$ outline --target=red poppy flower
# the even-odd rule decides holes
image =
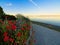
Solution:
[[[25,26],[27,26],[27,24],[22,25]]]
[[[3,36],[7,36],[9,34],[6,32],[4,32]]]
[[[20,29],[23,31],[26,29],[22,28]]]
[[[11,41],[9,42],[14,42],[14,39],[12,38],[8,39]]]
[[[31,27],[30,26],[26,28],[26,30],[30,30]]]
[[[13,22],[9,20],[8,23],[11,25],[13,25]]]
[[[7,30],[10,30],[12,28],[8,25],[6,26]]]
[[[31,26],[28,27],[31,28]]]
[[[5,36],[4,38],[4,42],[7,42],[9,40],[9,36]]]
[[[18,38],[19,37],[23,34],[19,32],[17,34]]]
[[[13,24],[16,24],[16,21],[14,21]]]
[[[12,25],[11,29],[14,30],[16,29],[16,26],[14,25]]]

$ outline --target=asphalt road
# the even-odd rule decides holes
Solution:
[[[32,24],[33,30],[35,31],[34,35],[34,39],[37,41],[33,44],[36,45],[60,45],[60,32],[58,32],[54,30],[41,26],[40,25]]]

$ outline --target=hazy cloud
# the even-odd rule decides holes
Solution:
[[[12,3],[6,3],[6,6],[12,6]]]

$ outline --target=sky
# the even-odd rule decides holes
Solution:
[[[30,15],[60,15],[60,0],[0,0],[0,5],[3,9],[6,14],[15,14],[13,15],[17,14]]]

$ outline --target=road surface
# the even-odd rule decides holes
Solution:
[[[33,44],[36,45],[60,45],[60,32],[58,32],[54,30],[41,26],[40,25],[32,24],[33,30],[35,31],[34,35],[34,39],[37,41]]]

